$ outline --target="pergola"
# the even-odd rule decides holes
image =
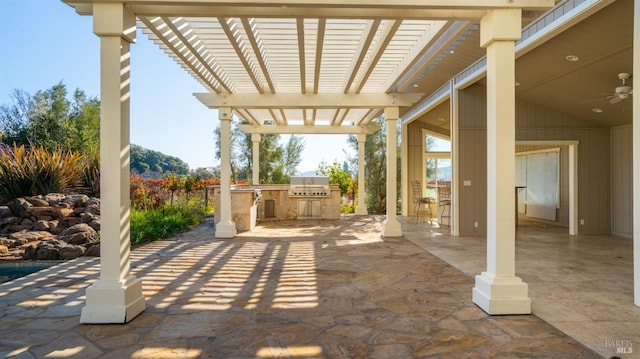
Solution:
[[[194,95],[207,107],[217,109],[221,127],[221,212],[215,234],[216,238],[233,238],[236,232],[230,211],[230,126],[233,114],[249,123],[241,128],[252,135],[255,151],[263,133],[328,133],[359,134],[359,182],[364,183],[364,135],[377,130],[370,122],[383,113],[387,126],[387,215],[382,236],[402,237],[402,228],[396,217],[396,151],[397,119],[432,90],[419,86],[473,25],[480,19],[480,46],[486,48],[487,59],[488,193],[488,238],[487,271],[476,277],[473,301],[490,314],[530,313],[531,309],[526,285],[515,274],[514,192],[499,189],[513,187],[515,130],[514,44],[521,36],[523,10],[541,10],[554,6],[554,0],[279,0],[248,0],[240,2],[213,0],[63,0],[80,14],[93,16],[95,33],[101,41],[101,155],[102,243],[100,279],[88,289],[81,319],[83,323],[126,323],[145,309],[141,280],[130,274],[129,249],[129,86],[130,44],[134,42],[139,27],[170,56],[205,87],[207,92]],[[359,203],[364,204],[364,191],[360,191]],[[358,213],[366,213],[365,207],[358,207]]]

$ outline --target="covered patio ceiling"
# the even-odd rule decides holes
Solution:
[[[427,0],[375,1],[340,0],[322,1],[287,0],[274,2],[261,0],[245,1],[240,3],[221,1],[166,1],[131,0],[124,2],[137,17],[139,26],[145,34],[209,91],[195,96],[210,108],[229,107],[239,117],[262,132],[305,133],[357,133],[373,131],[369,123],[380,115],[384,107],[401,107],[401,114],[440,85],[441,81],[426,81],[437,66],[444,67],[447,74],[464,68],[479,50],[477,21],[492,7],[521,7],[526,20],[553,4],[553,0],[456,0],[447,2]],[[92,14],[92,0],[68,1],[79,13]],[[446,61],[468,37],[475,43],[459,48],[470,47],[474,54],[468,58],[462,53]]]

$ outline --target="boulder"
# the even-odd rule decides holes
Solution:
[[[53,207],[47,206],[45,207],[32,207],[27,210],[30,214],[31,215],[37,219],[35,220],[48,220],[52,219],[55,215],[54,211],[55,212]]]
[[[50,231],[51,228],[49,223],[51,222],[44,220],[38,220],[32,227],[31,229],[37,231]]]
[[[80,217],[74,217],[73,216],[65,218],[60,222],[68,228],[76,225],[81,223]]]
[[[21,231],[19,232],[13,233],[9,235],[9,239],[20,240],[26,240],[30,242],[41,240],[54,237],[51,233],[44,231]]]
[[[90,198],[86,195],[82,194],[75,194],[71,195],[65,196],[67,197],[60,202],[63,203],[69,203],[74,207],[79,207],[84,206],[84,205],[89,199]]]
[[[88,247],[84,255],[87,256],[95,257],[99,257],[100,255],[100,243],[95,243],[97,244],[93,244]]]
[[[23,252],[21,257],[25,260],[31,260],[35,259],[37,244],[35,243],[30,243],[30,244],[22,246]]]
[[[8,254],[9,252],[9,248],[5,245],[0,245],[0,254]]]
[[[46,243],[37,247],[36,246],[35,260],[55,260],[59,259],[59,249],[55,247],[55,245],[50,243]]]
[[[45,200],[50,204],[48,205],[53,206],[59,203],[65,199],[67,197],[63,194],[56,193],[52,193],[45,196],[44,195],[44,200]]]
[[[68,227],[63,224],[58,220],[52,220],[48,222],[50,228],[49,231],[50,232],[57,235],[58,234],[64,230],[68,228]]]
[[[15,216],[26,218],[30,217],[29,213],[27,210],[33,206],[23,198],[17,198],[10,200],[7,204]]]
[[[87,224],[91,222],[95,219],[95,216],[93,214],[89,213],[81,213],[80,215],[81,223],[87,223]]]
[[[46,207],[50,206],[49,202],[43,198],[39,197],[25,197],[24,199],[29,202],[29,203],[35,207]]]
[[[63,231],[58,234],[57,238],[67,243],[77,245],[96,242],[99,241],[99,237],[96,231],[86,223],[81,223],[73,226]]]
[[[85,211],[86,213],[90,213],[94,215],[100,215],[100,209],[99,204],[90,204],[85,207]]]
[[[13,213],[9,207],[7,206],[0,206],[0,218],[2,218],[9,217],[13,215]]]
[[[10,225],[19,224],[22,220],[24,218],[20,217],[10,216],[9,217],[5,217],[1,219],[0,220],[0,226]]]
[[[68,246],[63,246],[58,249],[58,255],[61,259],[68,260],[77,258],[82,256],[85,254],[86,250],[84,247],[80,246],[70,245],[66,245]]]
[[[96,220],[91,221],[88,225],[98,232],[99,232],[101,227],[100,222],[100,221],[96,219]]]
[[[4,228],[10,232],[21,232],[29,230],[31,226],[25,226],[18,224],[10,224],[12,225],[8,225]]]
[[[54,206],[53,209],[52,213],[55,218],[66,218],[71,216],[75,214],[74,209],[61,206]]]
[[[29,227],[33,226],[34,222],[30,219],[28,218],[26,218],[22,220],[20,224],[22,226]]]
[[[89,207],[94,205],[100,208],[100,199],[95,197],[91,197],[85,204],[86,207]]]

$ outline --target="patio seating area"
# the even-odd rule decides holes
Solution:
[[[285,221],[260,224],[254,231],[241,233],[235,239],[214,239],[211,222],[171,239],[145,245],[132,250],[132,271],[142,281],[148,308],[127,325],[86,325],[78,324],[86,287],[98,277],[99,259],[79,259],[0,285],[0,357],[33,358],[56,357],[101,358],[395,358],[422,357],[445,358],[593,358],[617,356],[615,348],[605,348],[610,340],[636,339],[640,310],[632,305],[630,241],[611,238],[598,246],[618,246],[615,252],[595,253],[580,248],[589,238],[558,242],[563,235],[554,229],[554,236],[533,234],[541,229],[525,225],[518,228],[517,272],[530,286],[535,315],[489,316],[471,302],[472,276],[485,269],[482,239],[448,237],[426,223],[402,217],[404,238],[381,238],[383,216],[343,215],[340,220]],[[580,297],[584,302],[567,308],[560,302],[579,295],[569,286],[591,284]],[[602,323],[603,317],[628,323],[627,331],[616,332]],[[607,332],[594,343],[586,342],[600,325]],[[595,256],[596,260],[574,257],[563,247],[566,243],[579,255]],[[561,330],[584,328],[584,335],[566,335]],[[604,273],[602,268],[612,268],[608,256],[613,254],[617,269]],[[522,258],[533,254],[545,256],[542,262]],[[610,291],[610,295],[595,297],[600,289]],[[556,266],[549,264],[555,258],[544,251],[555,252]],[[583,279],[575,280],[573,270]]]

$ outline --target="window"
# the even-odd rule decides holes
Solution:
[[[437,192],[435,186],[438,182],[450,182],[452,178],[451,147],[451,142],[449,139],[439,136],[427,131],[423,131],[424,139],[424,147],[425,151],[423,156],[425,167],[425,171],[423,179],[427,189],[426,196],[431,197],[437,197]]]

